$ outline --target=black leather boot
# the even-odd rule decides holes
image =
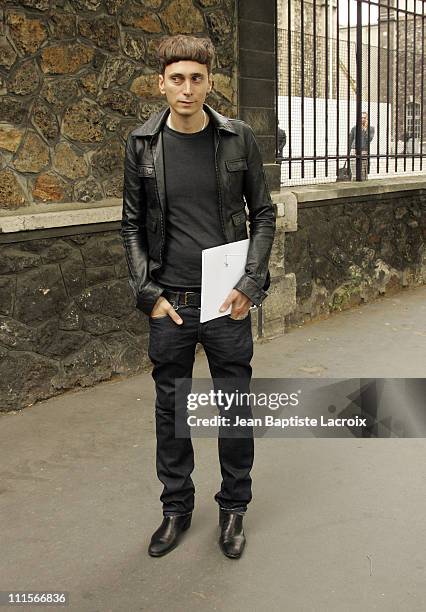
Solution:
[[[219,541],[220,547],[225,556],[232,558],[239,558],[243,552],[246,541],[243,528],[243,522],[244,512],[228,512],[219,508],[219,523],[221,531]]]
[[[175,548],[178,544],[182,533],[189,528],[191,524],[192,514],[165,516],[159,528],[153,533],[148,550],[149,556],[158,557],[166,554]]]

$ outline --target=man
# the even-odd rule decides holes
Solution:
[[[243,390],[249,390],[253,347],[249,307],[260,305],[265,297],[269,279],[268,264],[275,228],[274,211],[266,182],[260,154],[251,128],[243,122],[224,117],[204,103],[213,86],[211,70],[215,50],[208,39],[179,35],[163,39],[159,46],[159,88],[168,101],[168,108],[150,117],[146,123],[131,132],[127,141],[125,160],[122,231],[132,287],[139,307],[149,318],[150,331],[149,350],[156,390],[157,475],[164,486],[160,499],[163,505],[163,521],[152,537],[148,551],[151,556],[161,556],[173,549],[191,523],[195,491],[191,476],[194,460],[191,438],[175,436],[175,413],[183,407],[175,404],[175,379],[191,379],[197,341],[203,345],[213,379],[224,379],[228,390],[235,389],[235,381],[243,382]],[[252,497],[250,472],[253,462],[254,448],[252,435],[234,438],[219,436],[218,447],[222,478],[221,490],[214,497],[219,506],[220,546],[226,556],[240,558],[245,542],[242,518]],[[231,314],[200,324],[201,272],[201,250],[247,238],[245,202],[249,210],[250,240],[245,273],[224,301],[220,312],[232,307]]]
[[[361,180],[367,180],[368,164],[367,154],[368,155],[369,144],[372,140],[376,131],[373,126],[369,126],[368,116],[368,112],[363,112],[361,118]],[[356,152],[356,126],[353,126],[349,134],[348,147],[348,151],[354,155]],[[356,180],[356,159],[351,159],[350,163],[352,180]]]

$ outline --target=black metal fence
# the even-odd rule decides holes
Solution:
[[[343,180],[362,180],[404,173],[423,173],[423,159],[426,154],[426,109],[424,104],[426,0],[278,0],[277,9],[277,162],[281,163],[281,183],[285,185]]]

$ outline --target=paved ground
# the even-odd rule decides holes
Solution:
[[[0,590],[68,590],[73,612],[95,612],[248,610],[252,611],[422,611],[426,609],[426,522],[425,441],[421,439],[256,439],[253,497],[245,522],[248,543],[243,557],[237,561],[224,558],[217,545],[217,510],[213,498],[220,481],[215,439],[194,439],[197,463],[194,477],[197,493],[193,524],[180,546],[166,557],[152,560],[145,551],[150,536],[161,520],[158,499],[160,488],[154,466],[153,385],[149,374],[54,398],[17,413],[0,417],[0,498],[1,520]],[[291,331],[282,338],[257,345],[254,366],[257,377],[424,377],[426,368],[426,286],[399,294]],[[207,373],[205,360],[199,355],[197,375]]]

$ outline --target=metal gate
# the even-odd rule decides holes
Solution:
[[[277,162],[281,164],[281,184],[285,185],[379,178],[403,173],[422,174],[426,147],[424,95],[425,48],[424,41],[426,2],[422,0],[277,0],[277,34],[276,38],[277,78],[276,106],[277,110]]]

